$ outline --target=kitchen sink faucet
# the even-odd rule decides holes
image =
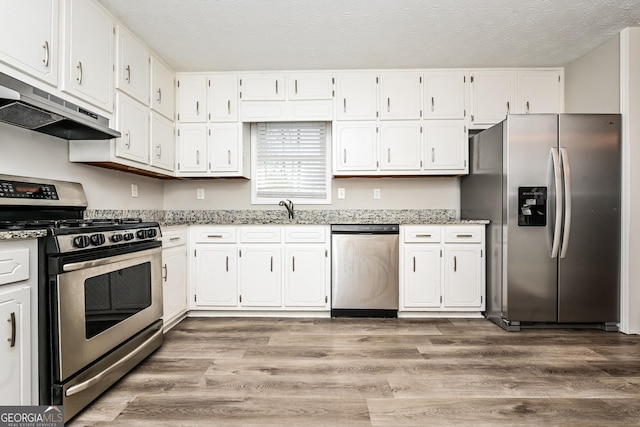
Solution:
[[[294,206],[292,201],[288,199],[286,201],[284,200],[280,201],[278,205],[283,206],[287,209],[288,213],[288,218],[290,219],[294,219]]]

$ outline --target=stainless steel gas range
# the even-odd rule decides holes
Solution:
[[[47,229],[47,235],[39,244],[38,322],[39,390],[41,405],[63,405],[66,422],[163,343],[162,324],[161,249],[159,224],[152,222],[144,222],[139,219],[105,219],[83,220],[87,202],[81,184],[68,182],[0,175],[0,230]]]

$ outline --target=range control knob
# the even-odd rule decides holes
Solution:
[[[130,232],[126,233],[125,233],[123,237],[125,241],[129,241],[134,239],[134,234]]]
[[[85,248],[90,245],[90,240],[88,236],[84,235],[80,235],[73,238],[73,246],[77,248]]]
[[[137,238],[142,239],[146,238],[147,236],[147,230],[138,230],[136,234]]]
[[[91,244],[95,246],[99,246],[105,243],[105,238],[104,234],[94,234],[90,236],[90,240]]]
[[[122,234],[115,234],[111,236],[111,241],[114,243],[118,243],[122,241],[124,237],[123,236]]]
[[[150,238],[155,238],[157,235],[157,230],[155,229],[148,229],[147,232],[147,237]]]

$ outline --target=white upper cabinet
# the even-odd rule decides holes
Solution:
[[[343,172],[357,171],[361,173],[375,172],[378,168],[377,129],[376,122],[338,122],[335,124],[334,165],[334,172],[338,173]]]
[[[561,72],[557,70],[533,70],[531,71],[522,71],[518,72],[518,112],[527,114],[532,113],[557,113],[562,112],[563,108],[562,103],[562,83]]]
[[[169,171],[174,171],[175,167],[175,128],[174,123],[163,116],[153,111],[150,113],[151,119],[151,154],[150,165]]]
[[[175,120],[175,80],[173,71],[161,62],[156,57],[151,57],[151,89],[152,93],[150,94],[151,100],[150,104],[152,109],[171,120]]]
[[[507,70],[485,70],[471,72],[472,102],[471,123],[475,125],[491,125],[499,122],[505,119],[507,114],[515,112],[515,86],[516,82],[514,72]]]
[[[207,82],[208,88],[207,100],[208,116],[208,120],[212,122],[234,122],[238,120],[238,79],[236,74],[222,74],[220,75],[213,75],[209,77]]]
[[[425,72],[424,77],[424,101],[423,115],[425,119],[463,119],[465,116],[465,91],[466,77],[464,71],[454,70],[450,71],[433,71]]]
[[[126,93],[146,105],[149,103],[150,59],[150,54],[143,44],[138,41],[130,32],[120,25],[117,25],[117,31],[116,88]]]
[[[380,119],[384,120],[407,119],[421,119],[421,73],[417,72],[391,72],[389,73],[381,73],[379,79],[379,105]]]
[[[182,75],[177,78],[177,106],[178,110],[177,115],[178,122],[189,123],[202,123],[206,121],[206,113],[207,109],[206,100],[206,96],[207,78],[202,75]]]
[[[63,90],[76,96],[83,100],[109,112],[113,112],[113,72],[114,64],[113,57],[114,23],[108,14],[94,1],[77,0],[66,0],[65,5],[65,11],[66,25],[64,30],[65,34],[65,47],[66,55],[64,67]]]
[[[468,139],[467,130],[463,120],[430,120],[424,122],[424,168],[435,172],[459,174],[468,172]]]
[[[177,156],[178,165],[177,172],[181,173],[207,172],[206,158],[207,148],[207,127],[199,124],[179,124],[177,130]]]
[[[377,76],[375,73],[347,73],[336,75],[336,120],[375,120],[377,116]]]
[[[421,121],[396,121],[394,122],[380,122],[380,169],[386,171],[419,171],[421,167]]]
[[[2,13],[0,13],[0,60],[22,72],[42,80],[54,86],[58,86],[58,66],[59,44],[58,40],[59,4],[58,0],[43,2],[39,0],[22,0],[20,1],[7,1],[2,3]]]
[[[132,98],[122,93],[116,93],[117,111],[117,117],[116,124],[117,128],[121,133],[121,137],[116,140],[116,156],[142,163],[149,164],[149,114],[148,107],[138,102]]]
[[[239,159],[242,147],[240,134],[241,124],[237,123],[220,123],[210,125],[208,131],[208,169],[213,172],[239,172]]]
[[[280,100],[285,100],[285,77],[281,74],[254,74],[242,75],[239,77],[240,83],[241,100],[245,101]]]
[[[333,78],[330,74],[318,73],[300,73],[298,74],[290,74],[287,76],[288,82],[288,100],[324,100],[333,98]]]

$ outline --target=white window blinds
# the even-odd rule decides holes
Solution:
[[[320,203],[327,201],[329,182],[327,122],[271,122],[256,124],[256,141],[254,178],[255,194],[259,200],[267,200],[294,199],[301,201],[308,199],[312,204],[315,199]]]

